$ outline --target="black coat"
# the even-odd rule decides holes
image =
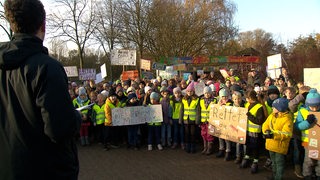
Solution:
[[[0,43],[0,152],[0,180],[13,179],[77,179],[79,168],[76,146],[74,140],[74,135],[79,129],[81,120],[79,114],[73,107],[70,96],[68,92],[68,84],[67,77],[62,65],[54,59],[48,56],[47,50],[42,44],[42,40],[34,36],[23,34],[16,34],[11,42]]]

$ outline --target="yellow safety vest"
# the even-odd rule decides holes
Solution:
[[[247,125],[247,129],[249,132],[256,133],[261,133],[261,125],[258,125],[254,123],[249,120],[246,122],[248,122]],[[251,113],[255,118],[258,110],[258,109],[262,107],[263,106],[259,103],[257,104],[248,111]],[[246,108],[248,108],[250,104],[248,103],[245,104]]]
[[[95,120],[97,125],[103,124],[106,120],[104,108],[105,108],[105,104],[104,104],[100,107],[99,105],[95,104],[94,104],[92,108],[95,113],[96,113]]]
[[[272,107],[268,105],[267,101],[265,101],[265,105],[267,110],[268,115],[269,115],[273,112]]]
[[[216,104],[216,99],[215,99],[211,102],[210,103],[207,108],[205,105],[205,103],[204,99],[202,99],[200,100],[201,114],[201,122],[207,122],[209,118],[210,106],[210,105],[215,104]]]
[[[183,119],[186,120],[189,118],[189,120],[194,121],[196,120],[196,108],[198,104],[199,100],[199,98],[195,99],[195,100],[193,99],[190,104],[191,105],[189,105],[187,100],[183,99],[182,98],[182,103],[184,107],[184,112]]]
[[[308,130],[303,130],[301,134],[301,138],[302,142],[307,142],[307,144],[309,140],[308,138],[309,130],[307,129]],[[299,110],[304,120],[306,120],[308,115],[309,115],[309,111],[308,110],[304,108],[300,108]]]
[[[172,105],[173,111],[172,119],[179,119],[180,115],[180,111],[182,106],[182,103],[181,102],[177,102],[173,103],[172,99],[170,102],[171,107]]]
[[[75,107],[82,107],[88,105],[89,105],[90,101],[89,99],[85,102],[83,104],[79,104],[77,100],[77,99],[76,97],[73,101],[74,108]],[[87,115],[88,113],[88,109],[83,109],[85,110],[81,110],[81,114]]]

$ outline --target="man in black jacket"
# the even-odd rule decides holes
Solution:
[[[38,0],[6,0],[4,3],[5,15],[9,22],[14,35],[10,42],[0,43],[0,147],[0,180],[15,179],[69,179],[67,180],[77,179],[79,170],[79,166],[76,146],[74,140],[74,135],[78,130],[81,122],[79,113],[73,108],[70,97],[68,93],[67,77],[62,65],[54,59],[48,56],[48,51],[43,45],[43,41],[45,33],[45,11],[42,3]]]

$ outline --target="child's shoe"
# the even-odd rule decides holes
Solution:
[[[236,164],[240,164],[242,160],[241,156],[237,156],[234,162]]]
[[[174,143],[171,147],[172,149],[176,149],[178,144],[176,143]]]
[[[184,150],[185,150],[185,144],[181,143],[181,149]]]
[[[242,159],[242,161],[240,165],[240,168],[247,168],[249,165],[249,159]]]
[[[152,145],[150,143],[148,146],[148,151],[152,151]]]
[[[216,155],[217,159],[218,158],[224,157],[224,150],[219,150],[219,151]]]
[[[226,161],[230,161],[231,159],[231,153],[230,152],[226,152],[225,157],[224,161],[225,160]]]
[[[252,163],[251,168],[251,173],[254,174],[258,172],[258,164],[259,163],[256,162]]]
[[[158,149],[159,150],[161,150],[159,151],[163,150],[163,148],[161,144],[159,144],[157,145]]]

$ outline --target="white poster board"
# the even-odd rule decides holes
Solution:
[[[138,106],[119,108],[113,108],[112,111],[112,125],[114,126],[118,126],[131,125],[147,123],[152,122],[161,122],[163,121],[162,112],[162,108],[160,104],[158,105],[142,106]]]
[[[275,54],[277,55],[268,56],[267,59],[267,63],[268,69],[275,69],[280,68],[282,67],[282,63],[281,54]]]
[[[95,80],[96,76],[96,69],[79,69],[79,80]]]
[[[304,68],[304,85],[309,86],[312,88],[316,88],[318,91],[319,93],[320,91],[320,68]]]
[[[103,78],[107,77],[107,75],[106,64],[104,63],[100,68],[101,74],[101,78]]]
[[[272,78],[273,79],[279,78],[279,77],[281,74],[281,68],[276,68],[278,69],[268,69],[267,72],[268,76]]]
[[[206,86],[204,82],[199,82],[201,83],[198,83],[194,86],[195,90],[195,94],[198,96],[200,96],[204,94],[203,91],[204,87]]]
[[[166,66],[166,69],[163,71],[159,70],[159,75],[164,79],[169,79],[174,78],[175,75],[178,75],[178,72],[174,70],[174,67],[172,66]]]
[[[140,67],[141,69],[150,71],[151,69],[151,61],[149,60],[144,59],[140,59]]]
[[[111,65],[128,65],[135,66],[136,64],[136,50],[112,50],[111,53]]]
[[[78,75],[78,71],[77,66],[64,66],[64,69],[67,75],[67,77],[77,77]]]
[[[97,84],[103,81],[103,79],[101,75],[101,73],[97,73],[99,74],[96,74],[95,84]]]

